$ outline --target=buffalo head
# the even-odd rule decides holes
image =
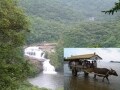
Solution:
[[[118,75],[115,70],[111,69],[110,71],[110,75],[118,76]]]

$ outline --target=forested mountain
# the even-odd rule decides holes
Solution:
[[[107,10],[111,8],[117,0],[70,0],[25,0],[21,0],[20,5],[25,10],[27,15],[29,16],[31,22],[31,26],[30,29],[31,33],[28,36],[27,44],[28,43],[34,43],[46,41],[51,42],[55,42],[61,39],[64,43],[64,47],[109,47],[120,46],[118,43],[119,39],[119,24],[120,22],[118,21],[119,15],[119,13],[112,15],[105,14],[102,12],[101,11]]]
[[[108,15],[103,15],[105,14],[101,12],[101,11],[111,8],[114,3],[117,0],[109,0],[109,2],[106,0],[33,0],[35,1],[31,0],[22,0],[21,3],[21,4],[24,8],[27,13],[27,14],[32,15],[39,17],[43,17],[41,18],[45,19],[58,21],[62,21],[68,23],[73,21],[77,22],[75,21],[85,20],[91,17],[95,17],[98,20],[102,19],[103,20],[107,18],[108,16],[108,18],[112,17]]]
[[[44,19],[58,21],[63,21],[65,22],[73,20],[81,19],[83,18],[78,16],[80,16],[80,13],[75,11],[71,8],[68,7],[70,6],[67,6],[59,0],[33,0],[35,1],[31,0],[22,0],[22,2],[21,2],[23,7],[24,7],[28,14],[29,15],[37,16],[38,17],[42,17]]]

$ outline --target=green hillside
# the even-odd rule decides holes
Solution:
[[[22,2],[20,3],[24,8],[28,15],[31,15],[44,18],[44,19],[58,21],[69,23],[69,21],[72,22],[74,21],[75,22],[82,20],[86,20],[87,18],[94,17],[98,20],[103,20],[107,18],[108,19],[112,18],[113,16],[112,17],[108,15],[105,15],[100,11],[105,10],[111,8],[114,3],[117,0],[109,0],[109,2],[106,0],[99,0],[93,1],[95,0],[88,0],[90,1],[86,0],[33,0],[35,1],[31,0],[22,0]]]
[[[28,36],[27,42],[28,44],[46,41],[49,42],[55,42],[60,40],[61,38],[63,42],[64,40],[64,47],[115,47],[113,46],[119,47],[118,36],[119,38],[119,23],[118,19],[119,17],[119,13],[112,15],[108,15],[101,12],[101,11],[110,9],[114,4],[114,2],[117,0],[109,0],[109,2],[106,0],[33,0],[22,0],[20,3],[20,4],[25,11],[26,11],[26,13],[29,17],[31,22],[31,26],[30,29],[31,33]],[[117,33],[117,37],[116,35]]]

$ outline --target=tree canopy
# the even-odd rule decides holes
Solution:
[[[101,11],[106,13],[105,14],[107,13],[110,14],[114,14],[114,13],[119,11],[120,9],[120,0],[117,2],[116,1],[114,7],[109,10],[105,11]]]
[[[26,16],[23,11],[19,8],[16,0],[0,0],[0,59],[1,63],[0,64],[0,90],[16,90],[19,84],[19,82],[23,81],[26,77],[28,73],[27,74],[29,67],[28,69],[27,63],[24,59],[23,61],[22,47],[24,43],[25,39],[25,33],[27,32],[28,28],[28,21]]]

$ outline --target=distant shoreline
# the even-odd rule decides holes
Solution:
[[[109,61],[112,63],[120,63],[120,61]]]

